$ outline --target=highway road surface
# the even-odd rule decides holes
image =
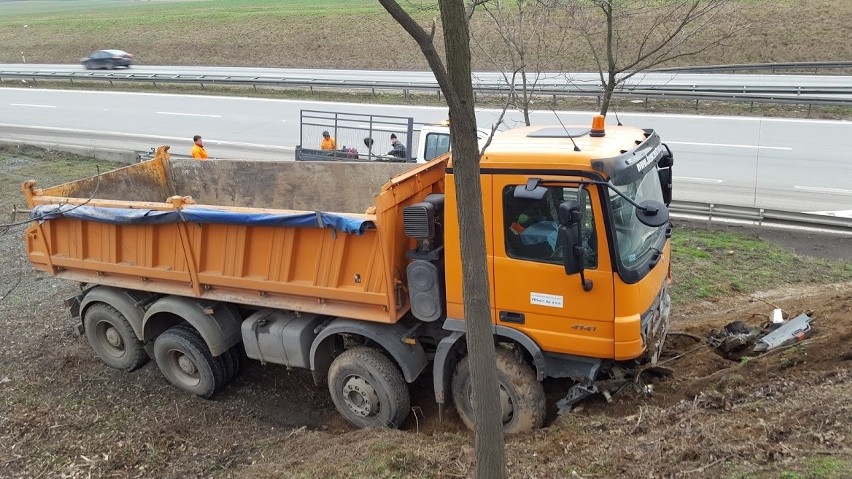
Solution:
[[[160,144],[171,143],[173,152],[188,153],[194,133],[203,135],[208,151],[213,157],[273,160],[289,160],[300,141],[299,118],[300,109],[325,110],[413,117],[422,124],[445,120],[447,108],[378,105],[227,97],[91,91],[42,90],[34,88],[0,88],[0,137],[41,143],[66,144],[146,150]],[[656,130],[675,153],[675,199],[797,211],[852,211],[852,154],[845,142],[852,137],[852,122],[842,121],[629,113],[618,115],[623,123]],[[589,125],[592,112],[557,112],[563,124]],[[499,118],[499,110],[482,109],[477,112],[479,126],[489,128]],[[534,112],[532,122],[536,125],[553,125],[559,123],[553,112]],[[521,125],[519,113],[508,113],[505,127]],[[616,115],[610,114],[607,122],[613,123]]]

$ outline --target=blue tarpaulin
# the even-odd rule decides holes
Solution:
[[[105,223],[130,225],[135,224],[147,225],[186,222],[205,224],[225,224],[259,226],[282,226],[332,228],[343,233],[360,235],[375,225],[371,221],[335,213],[317,212],[306,212],[283,214],[239,212],[207,208],[189,207],[180,210],[164,211],[145,209],[97,207],[91,206],[65,205],[41,205],[33,209],[30,214],[31,219],[42,221],[62,217]]]

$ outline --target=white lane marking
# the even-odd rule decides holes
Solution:
[[[50,131],[81,134],[88,134],[105,136],[126,137],[145,139],[151,139],[161,141],[165,140],[179,142],[191,143],[191,138],[153,135],[149,134],[126,133],[122,132],[100,131],[77,129],[54,127],[43,127],[24,125],[4,124],[0,122],[0,128],[21,129],[38,131]],[[205,141],[211,144],[234,146],[242,146],[256,148],[274,149],[285,151],[294,151],[296,147],[275,145],[240,142],[221,140],[213,140],[208,137]]]
[[[32,104],[16,103],[10,103],[10,106],[28,107],[39,108],[56,108],[56,106],[54,105]]]
[[[719,147],[742,148],[750,148],[778,150],[790,151],[793,147],[775,147],[771,146],[751,145],[729,144],[694,142],[666,141],[664,143],[671,144],[687,145],[700,146],[714,146]]]
[[[721,183],[724,181],[719,179],[714,179],[695,177],[679,177],[675,176],[674,179],[680,181],[690,182],[697,183],[709,183],[716,184]]]
[[[822,193],[835,194],[848,195],[852,195],[852,190],[836,188],[818,187],[804,186],[794,185],[794,190]]]
[[[188,113],[174,112],[164,112],[158,111],[157,114],[168,115],[185,116],[204,117],[217,118],[221,118],[221,115],[201,114]]]
[[[809,214],[846,218],[852,218],[852,210],[843,210],[841,211],[820,211],[806,212]]]

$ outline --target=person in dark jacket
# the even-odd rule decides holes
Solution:
[[[387,154],[395,157],[402,158],[406,158],[406,148],[402,143],[398,141],[397,137],[393,132],[390,136],[391,143],[393,147]]]

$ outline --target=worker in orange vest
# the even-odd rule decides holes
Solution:
[[[330,136],[329,131],[323,131],[322,133],[321,150],[336,150],[336,142],[334,138]]]
[[[194,145],[191,151],[191,155],[194,159],[201,160],[208,160],[208,155],[204,147],[201,135],[196,135],[193,137]]]

